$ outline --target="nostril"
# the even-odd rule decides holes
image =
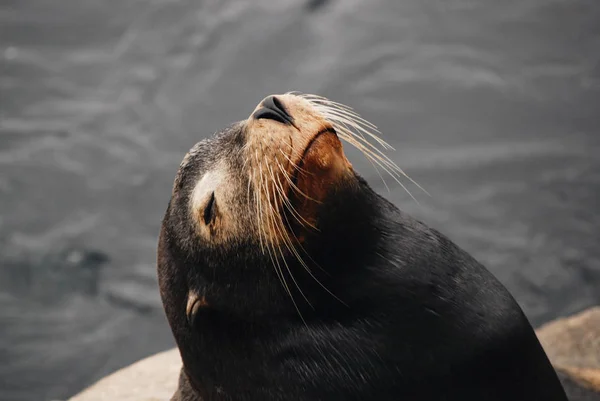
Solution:
[[[262,107],[254,113],[254,119],[269,119],[277,121],[286,124],[286,123],[293,124],[293,119],[286,109],[282,102],[275,96],[270,96],[265,98],[261,104]]]
[[[268,119],[280,122],[280,123],[284,124],[288,123],[287,119],[284,118],[281,114],[274,110],[266,108],[262,108],[260,109],[254,113],[253,117],[257,120],[264,119]]]
[[[287,111],[283,104],[281,102],[276,96],[272,96],[270,97],[275,107],[280,110],[285,114],[288,115]]]

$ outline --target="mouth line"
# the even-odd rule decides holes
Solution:
[[[261,119],[268,119],[276,121],[285,124],[293,125],[293,122],[290,117],[281,112],[280,111],[265,107],[263,107],[254,113],[253,117],[258,120]]]

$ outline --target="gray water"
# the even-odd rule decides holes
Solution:
[[[294,1],[104,0],[2,0],[0,12],[0,399],[8,401],[64,399],[111,371],[174,344],[159,301],[155,273],[156,237],[177,167],[188,147],[229,123],[247,117],[263,96],[293,90],[320,94],[348,104],[378,126],[397,151],[389,155],[432,196],[406,182],[419,204],[388,179],[389,193],[376,172],[358,153],[348,151],[354,165],[380,193],[414,216],[441,230],[485,264],[513,293],[535,325],[600,302],[600,3],[596,0],[330,0]]]

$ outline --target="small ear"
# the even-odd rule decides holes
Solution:
[[[206,300],[205,296],[200,296],[192,290],[189,290],[188,297],[186,307],[186,314],[187,320],[189,325],[192,325],[194,317],[199,309],[208,306],[208,302]]]

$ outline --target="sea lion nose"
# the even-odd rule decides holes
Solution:
[[[261,104],[261,108],[256,111],[253,115],[253,119],[270,119],[285,124],[293,124],[293,120],[292,116],[288,113],[285,107],[281,101],[275,96],[269,96],[263,100]]]

